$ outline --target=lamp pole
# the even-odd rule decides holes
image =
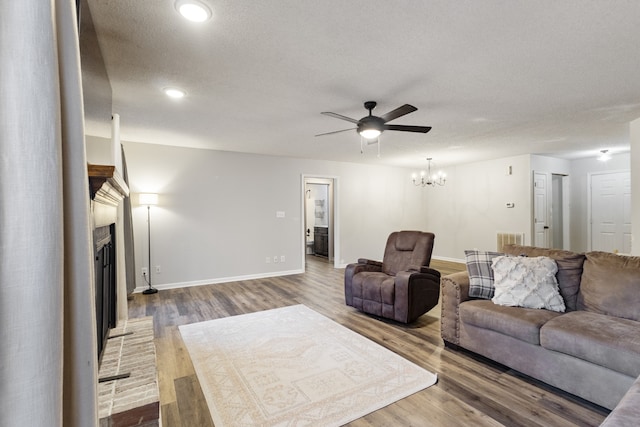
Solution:
[[[147,205],[148,215],[147,221],[148,223],[148,276],[147,278],[148,288],[141,293],[145,294],[153,294],[158,292],[158,290],[152,287],[151,280],[151,244],[150,221],[150,205]]]

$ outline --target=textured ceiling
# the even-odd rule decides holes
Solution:
[[[121,139],[130,141],[308,158],[415,167],[424,166],[426,156],[443,165],[530,153],[567,158],[593,157],[600,150],[629,151],[628,122],[640,117],[640,1],[543,0],[539,1],[437,0],[433,1],[343,0],[203,0],[213,8],[213,20],[200,24],[189,23],[176,13],[173,0],[88,0],[113,92],[113,111],[121,115]],[[368,100],[378,101],[378,116],[408,102],[419,110],[391,123],[433,126],[427,135],[387,131],[382,136],[381,157],[373,145],[360,154],[360,137],[355,131],[320,137],[316,134],[353,127],[347,122],[319,114],[325,110],[358,119],[368,114],[362,104]],[[167,98],[160,89],[177,85],[188,93],[181,101]],[[102,136],[98,127],[87,117],[87,133]]]

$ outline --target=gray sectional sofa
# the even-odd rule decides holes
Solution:
[[[508,255],[534,257],[544,256],[555,260],[558,270],[556,276],[560,294],[566,306],[565,313],[543,309],[497,305],[489,299],[469,297],[470,284],[468,271],[442,277],[442,301],[441,334],[446,346],[454,348],[461,347],[491,359],[525,374],[609,409],[613,409],[618,404],[640,374],[640,258],[601,252],[589,252],[585,254],[515,245],[507,245],[503,250]],[[637,391],[635,395],[626,397],[637,405],[639,395]]]
[[[630,390],[624,395],[622,399],[601,425],[601,427],[637,427],[640,423],[640,377],[639,377],[633,384]]]

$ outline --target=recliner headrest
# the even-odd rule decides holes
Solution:
[[[402,231],[398,233],[395,242],[395,249],[399,251],[413,251],[415,247],[418,237],[419,233],[408,231]]]

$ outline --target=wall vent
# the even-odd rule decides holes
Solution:
[[[496,247],[498,252],[502,252],[504,245],[509,244],[513,244],[524,245],[525,233],[519,232],[521,233],[499,232],[497,234],[497,243]]]

